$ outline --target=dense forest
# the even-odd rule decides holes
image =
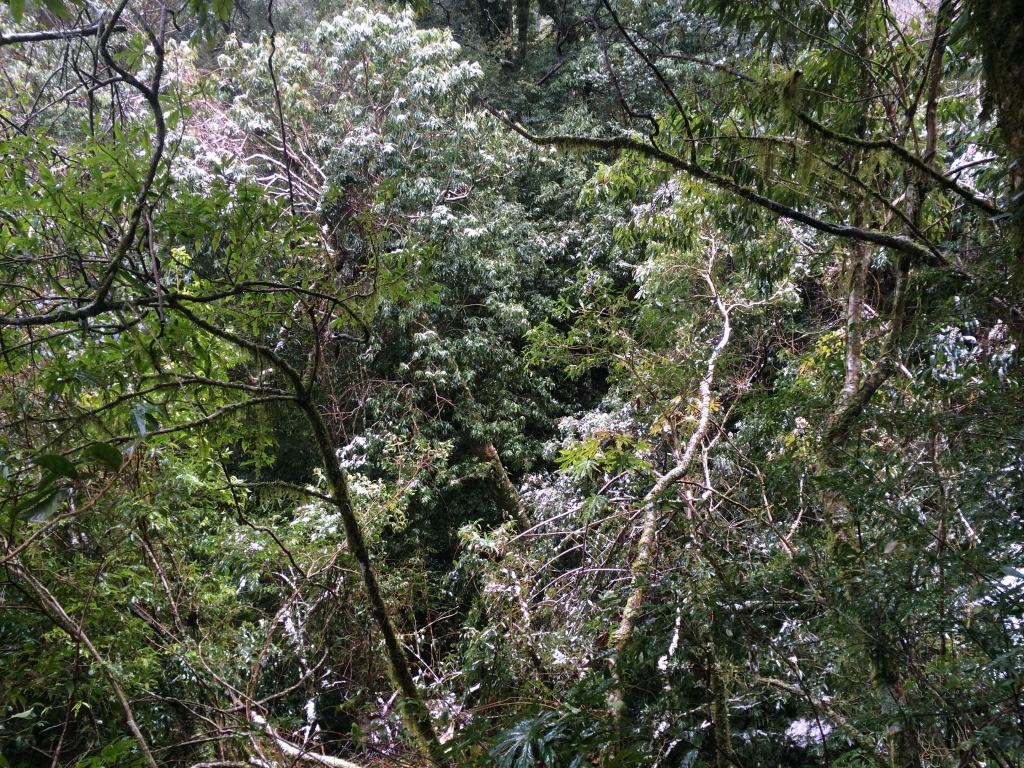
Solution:
[[[413,0],[409,6],[358,0],[2,0],[0,13],[0,768],[439,768],[730,767],[1013,768],[1024,757],[1024,0]]]

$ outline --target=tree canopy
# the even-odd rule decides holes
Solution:
[[[1005,768],[1024,764],[1024,429],[1020,343],[1024,328],[1024,13],[1022,0],[564,0],[421,0],[402,6],[342,0],[43,0],[4,0],[0,12],[0,768],[171,768],[457,766],[497,768],[835,766]]]

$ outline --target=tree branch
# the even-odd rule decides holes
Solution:
[[[98,22],[94,25],[69,29],[61,29],[47,30],[0,35],[0,46],[81,38],[92,37],[100,34],[103,29],[103,22]],[[123,25],[113,25],[111,32],[127,32],[127,27]]]
[[[659,161],[747,200],[780,216],[806,225],[818,231],[835,236],[873,243],[913,257],[926,263],[934,263],[934,258],[929,249],[902,235],[898,235],[842,224],[828,222],[768,198],[728,177],[712,172],[668,152],[653,144],[648,144],[626,137],[583,137],[563,135],[537,136],[500,113],[484,100],[480,99],[482,106],[513,130],[534,144],[566,147],[568,148],[631,151]]]
[[[300,373],[272,350],[255,342],[243,338],[231,332],[216,326],[199,317],[189,310],[183,307],[176,298],[167,303],[200,328],[245,350],[258,357],[262,357],[268,360],[288,377],[296,391],[297,398],[303,398],[307,396]]]
[[[35,596],[42,611],[54,624],[84,647],[94,659],[109,683],[124,712],[129,730],[135,738],[139,748],[150,768],[159,768],[150,750],[147,742],[136,722],[129,700],[111,670],[110,666],[101,655],[81,627],[72,620],[49,590],[32,574],[22,566],[19,560],[13,559],[6,563],[6,568],[24,582]]]
[[[799,687],[775,678],[765,677],[758,677],[757,681],[805,700],[809,702],[813,708],[825,714],[827,718],[831,720],[848,731],[853,741],[881,768],[890,768],[889,764],[877,753],[877,746],[872,740],[853,728],[843,716],[822,700],[813,698],[805,691]]]

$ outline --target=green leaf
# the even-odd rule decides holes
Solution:
[[[11,719],[30,719],[34,717],[34,707],[27,710],[17,714],[11,716]]]
[[[1001,569],[1004,574],[1011,577],[1019,579],[1024,579],[1024,572],[1010,566],[1003,566]]]
[[[54,515],[66,497],[66,490],[59,489],[46,496],[40,501],[29,509],[18,515],[20,519],[26,520],[30,523],[44,522]]]
[[[20,23],[24,16],[25,0],[10,0],[10,9],[15,21]]]
[[[74,479],[78,478],[79,474],[73,462],[62,456],[55,454],[44,454],[34,458],[32,461],[35,465],[48,470],[58,477],[66,477]]]
[[[232,4],[231,0],[213,0],[212,5],[213,11],[217,18],[223,21],[228,21]]]
[[[144,437],[147,433],[147,409],[145,403],[137,403],[133,408],[131,412],[131,421],[140,437]]]
[[[42,0],[47,9],[59,17],[66,20],[70,20],[72,17],[65,4],[60,0]]]
[[[86,456],[93,459],[112,472],[116,472],[120,470],[123,462],[123,457],[120,451],[115,447],[107,443],[94,443],[86,448],[85,452]]]
[[[28,495],[19,501],[13,508],[10,513],[12,517],[21,517],[21,513],[30,508],[35,506],[44,498],[48,497],[48,493],[40,493],[37,488],[37,492]]]

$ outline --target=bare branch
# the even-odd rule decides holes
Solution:
[[[89,26],[67,29],[56,29],[0,35],[0,46],[49,41],[77,39],[96,36],[102,32],[103,28],[102,22]],[[123,25],[115,25],[111,27],[111,32],[124,32],[128,29]]]
[[[496,117],[529,141],[539,145],[559,146],[568,148],[631,151],[661,162],[736,195],[785,218],[802,223],[814,229],[830,235],[873,243],[916,258],[926,263],[934,263],[934,257],[928,249],[907,237],[849,225],[831,223],[768,198],[726,176],[712,172],[668,152],[653,144],[649,144],[627,137],[583,137],[563,135],[538,136],[531,133],[524,127],[501,114],[488,103],[481,99],[483,106]]]

